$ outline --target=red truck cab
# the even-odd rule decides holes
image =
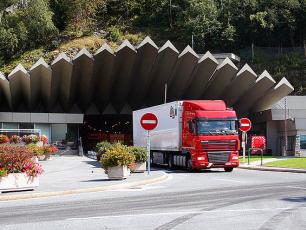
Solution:
[[[191,101],[183,101],[182,122],[182,153],[187,152],[191,156],[188,163],[190,168],[194,169],[213,168],[224,168],[225,171],[232,171],[234,168],[239,166],[239,155],[240,143],[238,133],[238,123],[236,113],[234,110],[227,108],[224,102],[220,100],[200,100],[198,101],[195,100]]]

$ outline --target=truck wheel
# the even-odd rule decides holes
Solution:
[[[192,172],[193,171],[192,166],[192,160],[189,158],[187,158],[186,163],[186,167],[187,171]]]
[[[224,168],[225,172],[232,172],[233,170],[233,168]]]
[[[168,167],[171,169],[175,168],[174,167],[173,163],[173,159],[172,155],[169,154],[168,157]]]

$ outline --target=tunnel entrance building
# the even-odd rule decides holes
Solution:
[[[91,150],[96,143],[104,140],[112,142],[120,141],[126,144],[132,144],[132,111],[151,106],[162,104],[166,95],[167,102],[182,100],[224,100],[227,106],[235,109],[240,117],[269,110],[272,106],[294,90],[293,86],[284,78],[277,83],[267,71],[256,74],[248,64],[241,65],[238,57],[230,53],[214,54],[208,51],[204,54],[197,54],[189,45],[180,52],[169,40],[159,47],[150,37],[146,37],[139,45],[133,46],[127,39],[115,51],[105,44],[92,54],[85,48],[81,50],[73,57],[68,57],[65,53],[61,53],[49,64],[41,57],[28,71],[20,64],[8,75],[0,74],[0,124],[2,129],[20,129],[26,127],[40,129],[42,134],[48,136],[50,142],[59,145],[74,145],[77,150],[83,142],[84,150]]]
[[[84,115],[84,122],[81,126],[80,131],[80,135],[82,138],[83,147],[85,151],[92,150],[94,149],[95,145],[99,142],[103,141],[107,141],[112,143],[116,142],[120,142],[128,145],[132,145],[132,115]]]

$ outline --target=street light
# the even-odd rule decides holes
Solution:
[[[287,101],[286,99],[288,98],[285,98],[285,122],[284,120],[285,124],[284,122],[285,130],[285,152],[284,150],[285,157],[287,155],[288,145],[287,128]]]

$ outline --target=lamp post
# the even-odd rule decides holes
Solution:
[[[285,97],[285,122],[284,120],[285,124],[284,122],[285,134],[285,149],[284,154],[286,157],[287,153],[288,145],[287,128],[287,101]]]

